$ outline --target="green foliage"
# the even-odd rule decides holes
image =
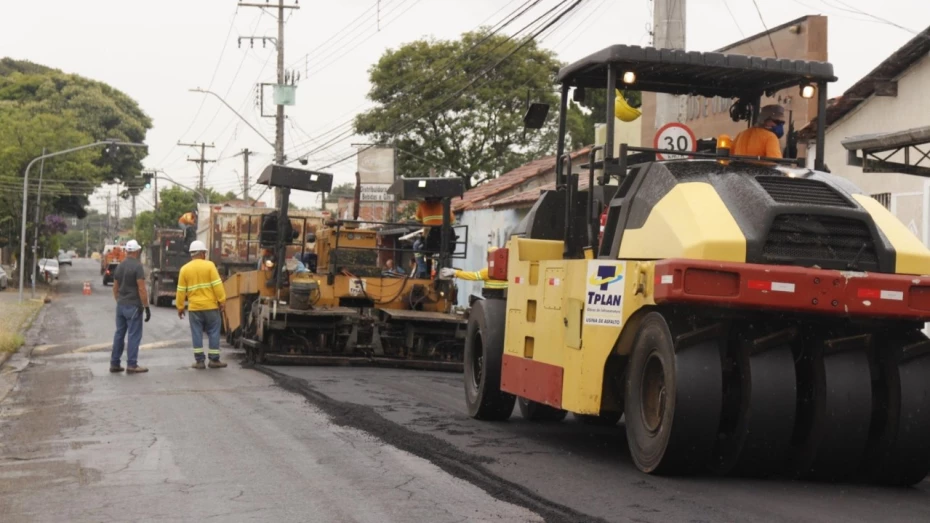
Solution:
[[[131,98],[106,84],[35,64],[5,58],[0,61],[0,220],[11,217],[17,220],[25,212],[28,217],[34,217],[34,208],[23,210],[21,200],[23,176],[28,163],[46,148],[50,153],[110,138],[142,143],[152,122]],[[139,176],[144,150],[124,147],[112,158],[105,156],[102,148],[94,148],[50,159],[45,162],[41,216],[54,214],[84,217],[89,195],[104,182],[131,180]],[[39,173],[39,165],[35,165],[30,172],[30,204],[34,205],[34,189]],[[23,240],[31,244],[31,238],[20,239],[17,229],[10,241],[15,244]],[[29,223],[28,230],[34,231],[33,224]],[[41,243],[48,245],[46,237]]]
[[[355,183],[344,183],[333,187],[332,191],[326,196],[326,202],[331,203],[338,202],[339,198],[349,198],[354,197],[355,187]]]
[[[184,214],[196,209],[199,196],[195,193],[177,186],[173,186],[159,191],[158,208],[154,215],[154,223],[156,227],[177,227],[178,219]]]
[[[572,150],[595,143],[595,124],[606,122],[607,89],[585,89],[585,102],[577,103],[570,100],[567,122],[567,127]],[[641,91],[621,91],[628,104],[635,108],[642,107]]]
[[[141,245],[146,246],[150,245],[153,238],[153,234],[155,226],[155,213],[152,211],[144,211],[137,214],[133,229],[133,236]]]
[[[403,176],[425,175],[431,167],[437,167],[441,174],[453,174],[463,178],[468,189],[487,178],[493,178],[534,158],[553,151],[557,115],[550,112],[545,129],[524,131],[522,120],[528,98],[559,107],[553,80],[560,66],[553,53],[530,43],[492,70],[487,70],[519,45],[500,35],[488,36],[487,30],[465,34],[457,41],[419,40],[387,52],[370,70],[371,89],[368,97],[378,105],[355,119],[356,131],[382,143],[393,143],[398,149],[398,173]],[[475,78],[479,79],[459,97],[449,98]]]

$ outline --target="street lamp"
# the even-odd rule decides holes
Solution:
[[[107,147],[109,152],[114,153],[117,146],[138,147],[148,147],[144,144],[126,142],[122,142],[115,139],[110,139],[51,153],[41,155],[30,161],[25,170],[23,186],[23,203],[21,223],[21,248],[19,262],[19,302],[22,303],[24,298],[23,295],[25,260],[26,219],[28,200],[28,187],[29,173],[32,166],[38,161],[71,153],[90,148],[101,146]]]
[[[224,99],[214,92],[199,88],[195,88],[193,89],[189,89],[190,92],[196,92],[205,94],[209,94],[215,97],[228,108],[263,139],[267,143],[273,147],[275,147],[274,143],[270,141],[244,117],[225,101]]]
[[[198,190],[192,188],[178,182],[171,178],[165,171],[160,169],[159,169],[149,171],[153,174],[153,178],[158,178],[158,174],[163,175],[160,177],[169,181],[182,188],[190,191],[198,195],[201,203],[209,204],[210,202],[208,196]]]

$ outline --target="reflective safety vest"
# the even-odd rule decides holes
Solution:
[[[457,270],[455,273],[455,277],[460,279],[472,281],[482,281],[484,288],[491,289],[507,289],[508,285],[508,281],[492,279],[489,276],[487,268],[484,268],[479,271],[467,271]]]
[[[416,219],[420,221],[423,225],[437,226],[442,225],[442,202],[420,202],[416,211]],[[450,224],[454,223],[454,216],[450,211],[449,220]]]

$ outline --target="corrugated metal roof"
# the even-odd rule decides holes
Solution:
[[[888,57],[874,69],[844,92],[841,96],[831,99],[826,110],[826,123],[828,128],[848,114],[875,93],[877,83],[893,81],[919,60],[925,57],[930,51],[930,27],[928,27]],[[816,119],[799,131],[799,137],[806,139],[816,138]]]
[[[842,145],[848,150],[885,151],[905,147],[930,143],[930,126],[894,132],[869,134],[850,137],[841,141]]]
[[[481,205],[482,203],[491,204],[487,200],[534,178],[553,171],[555,167],[555,156],[550,156],[534,160],[465,192],[462,198],[453,200],[452,207],[454,213],[479,207],[486,208],[490,205]],[[573,159],[586,154],[590,151],[590,146],[572,153]]]

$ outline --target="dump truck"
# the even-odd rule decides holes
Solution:
[[[118,264],[124,260],[126,256],[126,251],[122,245],[107,245],[101,258],[101,264],[100,271],[102,278],[102,282],[104,286],[108,285],[113,282],[113,276]]]
[[[223,277],[228,277],[237,272],[255,270],[262,256],[262,249],[259,241],[263,221],[267,216],[277,213],[275,209],[263,207],[236,207],[207,204],[199,204],[198,212],[197,239],[204,242],[208,249],[208,259],[214,262]],[[329,213],[318,211],[289,210],[288,215],[291,221],[295,239],[315,232]],[[304,251],[303,244],[287,242],[286,258],[290,258]]]
[[[188,250],[189,246],[185,244],[183,231],[179,229],[165,228],[159,228],[154,231],[153,239],[149,250],[151,269],[149,276],[149,301],[151,305],[160,306],[170,306],[176,297],[178,277],[182,266],[191,260]]]
[[[850,182],[827,172],[824,163],[827,85],[836,80],[830,63],[615,45],[562,68],[558,77],[562,88],[556,190],[543,193],[507,245],[507,298],[478,300],[472,308],[466,338],[464,383],[466,408],[474,419],[507,420],[517,402],[524,419],[559,421],[569,412],[588,424],[615,425],[623,415],[627,444],[635,467],[648,474],[711,473],[758,476],[778,475],[846,480],[860,473],[879,484],[910,485],[923,481],[930,467],[930,342],[921,329],[930,318],[930,252],[892,213]],[[587,89],[606,89],[607,107],[613,109],[617,88],[735,100],[730,115],[753,125],[765,98],[790,88],[794,101],[818,100],[813,167],[804,159],[735,156],[731,136],[717,136],[714,151],[665,150],[613,143],[613,114],[608,114],[604,160],[585,164],[590,190],[582,193],[565,151],[565,111],[570,96],[582,100]],[[602,242],[598,242],[600,209],[609,207]],[[658,154],[685,155],[684,159],[657,161]]]
[[[402,254],[406,250],[386,246],[386,231],[406,230],[411,224],[362,222],[354,220],[329,220],[314,232],[304,234],[291,213],[284,213],[266,215],[257,238],[262,255],[255,269],[231,274],[224,282],[227,298],[226,315],[229,341],[244,348],[249,360],[256,363],[326,365],[376,365],[441,370],[461,371],[466,317],[453,311],[454,285],[447,281],[415,278],[408,274],[384,274],[381,262],[382,256]],[[434,259],[438,266],[448,266],[453,256],[453,234],[448,209],[452,198],[461,195],[464,188],[461,179],[402,179],[391,188],[400,199],[442,198],[447,212],[441,229],[444,239]],[[258,180],[273,187],[320,192],[330,191],[332,175],[271,165]]]

